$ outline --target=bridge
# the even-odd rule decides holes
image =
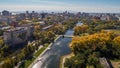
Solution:
[[[75,36],[67,35],[59,35],[64,38],[64,37],[69,38],[73,38]]]

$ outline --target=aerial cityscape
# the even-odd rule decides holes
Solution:
[[[120,68],[120,1],[118,0],[4,0],[0,1],[0,68]]]

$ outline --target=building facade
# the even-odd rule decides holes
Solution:
[[[14,45],[26,42],[32,34],[33,32],[32,33],[33,29],[30,27],[17,27],[15,28],[6,30],[4,33],[3,38],[4,36],[4,41],[5,43],[10,45]]]

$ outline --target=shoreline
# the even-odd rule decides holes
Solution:
[[[37,60],[38,59],[44,54],[45,54],[45,53],[48,49],[49,48],[55,43],[51,42],[45,50],[33,61],[28,67],[28,68],[32,68],[33,67]],[[55,42],[62,36],[57,36],[57,38],[53,41]]]
[[[59,68],[64,68],[64,65],[66,58],[72,58],[70,57],[74,56],[74,54],[72,52],[68,54],[61,57],[60,60],[60,64]]]
[[[74,54],[72,51],[70,53],[65,55],[61,56],[59,66],[59,68],[65,68],[64,65],[66,58],[70,58],[75,55]],[[70,49],[71,47],[71,43],[70,42],[68,46],[69,46]]]

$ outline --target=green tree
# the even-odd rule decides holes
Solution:
[[[12,59],[8,58],[3,62],[5,63],[1,66],[4,68],[13,68],[13,64]]]

